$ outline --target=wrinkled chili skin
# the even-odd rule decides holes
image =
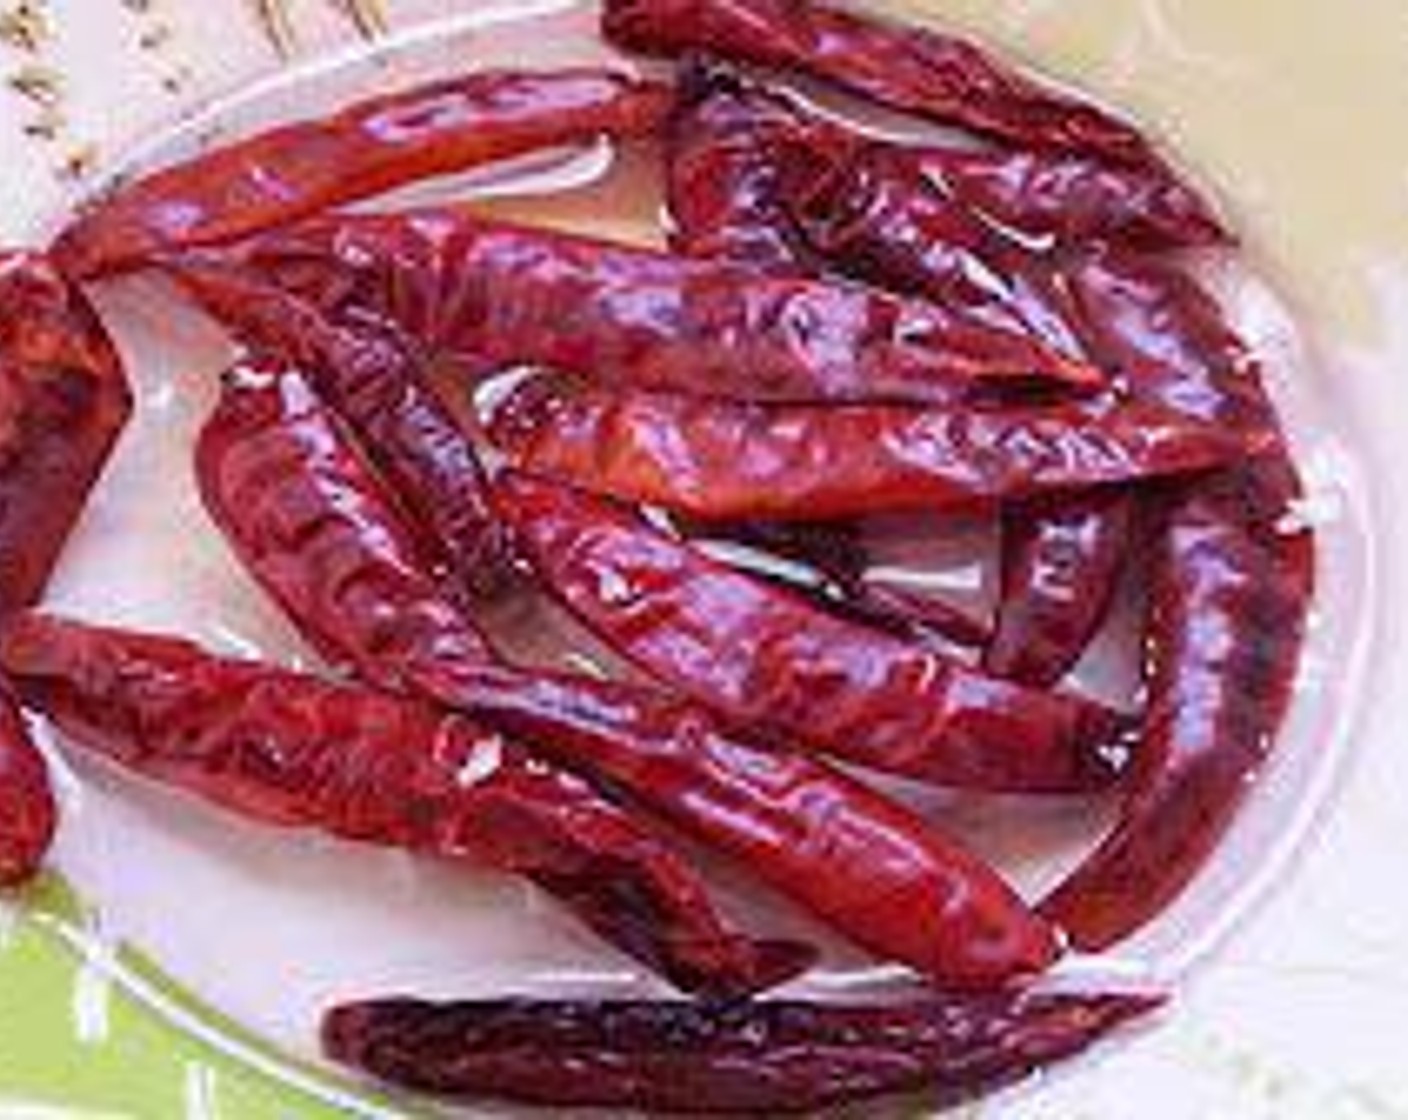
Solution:
[[[995,675],[1039,687],[1050,687],[1062,678],[1086,649],[1106,618],[1137,537],[1135,500],[1125,491],[1112,490],[1031,504],[1004,515],[1001,587],[997,626],[983,653],[983,667]]]
[[[815,192],[839,165],[852,158],[857,138],[774,91],[750,82],[729,67],[705,58],[687,60],[679,79],[680,97],[667,134],[666,185],[672,248],[687,255],[720,257],[784,271],[817,272],[824,266],[799,226],[794,202]],[[843,522],[776,524],[757,522],[711,527],[747,543],[778,551],[809,566],[823,577],[826,585],[792,584],[824,606],[890,631],[915,636],[937,635],[964,645],[981,646],[988,636],[983,625],[942,601],[872,584],[863,579],[868,561],[854,525]]]
[[[882,959],[903,963],[942,987],[984,990],[1044,971],[1060,951],[1050,932],[995,873],[933,826],[829,766],[790,750],[760,747],[722,730],[707,710],[639,686],[567,676],[478,669],[460,675],[442,664],[423,675],[430,691],[533,743],[560,764],[592,776],[748,870],[854,943]]]
[[[1017,147],[1076,152],[1174,178],[1138,127],[1101,108],[1020,73],[970,41],[932,29],[876,19],[826,3],[801,0],[605,0],[602,26],[608,39],[626,49],[671,56],[703,49],[727,59],[801,72],[831,82],[885,105],[1013,143]]]
[[[996,228],[1043,250],[1078,249],[1097,241],[1132,250],[1161,251],[1228,245],[1233,238],[1209,205],[1194,189],[1160,171],[1111,165],[1081,152],[1058,154],[997,148],[913,147],[879,144],[892,174],[909,180],[919,189],[942,189]]]
[[[1309,529],[1295,527],[1291,509],[1301,487],[1284,441],[1245,462],[1181,487],[1161,506],[1162,528],[1153,545],[1146,641],[1147,713],[1120,819],[1101,845],[1042,905],[1082,949],[1101,950],[1138,930],[1179,896],[1214,851],[1266,761],[1290,701],[1315,580],[1314,539]],[[1173,263],[1108,256],[1089,262],[1077,277],[1076,290],[1110,353],[1121,352],[1125,376],[1156,396],[1231,427],[1276,421],[1254,358],[1225,322],[1217,303]]]
[[[324,1016],[323,1047],[331,1058],[396,1085],[460,1098],[494,1097],[529,1104],[711,1114],[792,1115],[888,1095],[922,1093],[927,1107],[945,1107],[979,1097],[1083,1051],[1119,1026],[1153,1012],[1162,1002],[1158,997],[1114,994],[944,996],[917,1003],[856,1005],[769,1001],[727,1007],[642,1001],[614,1003],[508,1000],[436,1004],[402,997],[344,1004]]]
[[[339,215],[259,237],[239,251],[251,268],[319,293],[324,303],[340,301],[376,311],[436,353],[467,354],[493,363],[543,365],[599,382],[737,399],[800,400],[896,399],[925,402],[962,400],[979,389],[1094,389],[1102,382],[1098,371],[1014,332],[997,329],[926,302],[904,299],[859,285],[770,273],[729,261],[690,258],[606,241],[478,218],[463,209],[437,208],[387,215]]]
[[[393,690],[404,686],[393,660],[382,655],[383,647],[422,646],[459,661],[488,661],[493,657],[483,638],[462,620],[461,612],[436,575],[439,545],[417,522],[391,511],[380,481],[351,438],[303,376],[291,368],[267,364],[233,373],[196,442],[196,475],[206,508],[266,591],[280,604],[302,603],[318,622],[302,632],[329,663],[351,666],[364,681]]]
[[[27,704],[43,712],[80,744],[156,781],[180,787],[238,814],[285,827],[315,828],[350,839],[454,859],[474,859],[530,878],[610,942],[688,991],[714,998],[737,998],[784,981],[809,965],[813,955],[805,945],[752,941],[721,924],[700,878],[665,843],[581,780],[530,758],[522,748],[431,705],[246,661],[219,658],[181,640],[89,626],[37,615],[20,615],[6,627],[0,642],[0,658]]]
[[[29,730],[8,685],[0,685],[0,889],[20,886],[37,874],[54,838],[58,821],[58,811],[44,760],[31,738]]]
[[[893,288],[957,303],[999,325],[1018,325],[1072,353],[1091,355],[1075,306],[1053,262],[1014,240],[976,214],[941,177],[924,174],[919,159],[910,151],[876,144],[808,198],[802,220],[812,243],[828,258],[860,276]],[[1121,490],[1106,490],[1004,505],[1003,511],[1001,591],[992,638],[984,650],[984,666],[994,674],[1037,686],[1050,686],[1072,669],[1104,621],[1129,554],[1134,499]]]
[[[903,406],[861,405],[838,407],[752,405],[655,393],[565,388],[528,381],[496,409],[489,435],[518,467],[624,500],[656,505],[702,520],[822,520],[888,512],[982,507],[1056,492],[1203,471],[1240,455],[1260,437],[1226,432],[1154,403],[1108,401],[1043,406],[914,410]]]
[[[482,71],[356,103],[331,116],[276,128],[151,174],[122,187],[78,219],[59,237],[53,252],[67,276],[90,279],[143,266],[159,253],[227,243],[419,180],[466,169],[555,145],[589,140],[598,135],[633,136],[654,132],[669,111],[673,95],[668,87],[604,70],[584,68],[549,72]]]
[[[132,396],[119,357],[92,307],[46,258],[33,253],[0,253],[0,557],[0,617],[38,600],[132,410]]]
[[[745,80],[733,70],[705,58],[688,60],[679,80],[680,97],[668,128],[666,143],[666,193],[671,222],[670,243],[673,250],[690,256],[723,258],[769,268],[815,271],[813,258],[797,225],[791,202],[810,193],[832,168],[850,157],[855,140],[836,125],[801,111],[790,99]]]
[[[495,484],[495,500],[543,586],[622,656],[741,726],[784,741],[796,741],[864,765],[936,783],[1001,792],[1078,792],[1102,787],[1114,777],[1104,752],[1118,741],[1122,721],[1113,713],[1081,699],[1034,692],[978,674],[931,650],[831,616],[788,592],[743,574],[648,526],[626,510],[576,491],[516,475],[504,475]]]
[[[985,986],[1043,970],[1058,951],[1050,933],[992,872],[910,813],[829,767],[794,752],[758,747],[722,732],[709,712],[646,688],[569,675],[528,672],[495,662],[484,640],[424,566],[414,533],[297,377],[233,384],[197,442],[197,473],[204,502],[244,562],[308,640],[332,660],[356,666],[371,682],[461,709],[669,821],[739,863],[865,948],[946,984]]]
[[[335,322],[297,294],[287,292],[214,253],[170,259],[165,267],[208,312],[236,336],[262,350],[281,355],[307,372],[313,383],[352,430],[365,452],[408,510],[426,526],[439,545],[454,580],[476,596],[488,596],[505,584],[511,564],[507,543],[489,504],[485,471],[472,444],[445,403],[423,375],[421,365],[399,337],[358,316]]]

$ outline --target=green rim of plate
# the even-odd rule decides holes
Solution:
[[[406,1118],[405,1109],[280,1054],[196,999],[133,947],[102,940],[94,927],[94,915],[61,877],[49,873],[12,904],[0,901],[0,1115],[13,1120],[208,1120],[331,1120],[352,1114]]]

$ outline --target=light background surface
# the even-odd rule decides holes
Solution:
[[[1278,4],[1197,0],[933,0],[884,6],[925,12],[977,28],[1160,124],[1187,158],[1230,195],[1254,241],[1297,300],[1325,325],[1343,400],[1377,484],[1373,498],[1384,581],[1375,662],[1356,757],[1309,852],[1275,898],[1195,981],[1159,1028],[1034,1094],[983,1112],[1028,1120],[1263,1120],[1408,1120],[1408,884],[1402,856],[1408,837],[1408,658],[1404,651],[1403,531],[1408,502],[1408,27],[1408,11],[1396,0],[1282,0]],[[63,141],[43,144],[23,134],[31,110],[7,91],[0,95],[0,239],[24,242],[67,190],[53,171],[75,148],[93,143],[101,160],[188,107],[279,65],[241,0],[152,0],[145,15],[118,0],[52,0],[57,36],[42,61],[62,76],[69,124]],[[15,1025],[44,1021],[35,985],[0,987],[0,1117],[45,1115],[20,1102],[59,1107],[78,1100],[97,1113],[140,1116],[193,1115],[218,1099],[221,1116],[303,1115],[299,1105],[274,1105],[239,1074],[190,1058],[180,1090],[140,1080],[135,1057],[107,1086],[71,1061],[21,1061]],[[350,38],[348,25],[320,0],[292,0],[306,55]],[[456,10],[456,4],[390,0],[397,25]],[[170,24],[172,38],[160,51],[142,49],[139,37],[158,23]],[[0,47],[0,73],[14,74],[26,59]]]

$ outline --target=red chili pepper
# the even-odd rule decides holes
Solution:
[[[22,885],[36,874],[51,845],[57,825],[58,811],[50,784],[46,764],[33,742],[24,719],[9,692],[8,685],[0,688],[0,889]]]
[[[792,99],[747,81],[728,67],[697,57],[688,61],[679,80],[681,93],[669,132],[666,169],[668,203],[672,219],[671,242],[676,250],[694,256],[715,256],[780,270],[817,273],[822,263],[807,245],[793,212],[795,198],[816,192],[820,180],[855,150],[858,137],[800,108]],[[787,581],[825,607],[887,630],[920,638],[933,634],[972,647],[987,640],[986,627],[942,601],[865,581],[868,559],[855,527],[844,522],[775,524],[762,522],[700,528],[780,553],[807,566],[821,577],[816,583]]]
[[[66,274],[84,279],[142,267],[160,253],[229,242],[415,181],[602,134],[629,136],[651,133],[666,117],[673,97],[668,87],[604,70],[583,68],[544,73],[487,70],[355,103],[328,117],[283,126],[208,152],[124,186],[67,228],[54,250]]]
[[[731,69],[707,60],[690,59],[679,78],[680,94],[667,136],[666,181],[667,203],[672,222],[670,242],[675,251],[698,257],[718,257],[770,268],[816,271],[813,260],[792,214],[793,199],[809,194],[835,164],[848,158],[857,139],[829,121],[805,113],[791,100],[747,82]]]
[[[475,1099],[490,1097],[547,1106],[766,1116],[807,1112],[900,1093],[923,1095],[926,1110],[974,1099],[1083,1051],[1121,1025],[1154,1011],[1164,1001],[1156,996],[1112,994],[993,994],[897,1004],[855,1005],[770,1001],[724,1007],[653,1001],[610,1003],[502,1000],[437,1004],[410,999],[385,999],[340,1005],[324,1017],[323,1044],[330,1057],[393,1084],[427,1092]]]
[[[1053,265],[973,212],[940,175],[925,174],[923,157],[899,148],[875,145],[815,191],[803,206],[802,221],[813,244],[827,259],[861,277],[896,289],[963,306],[997,325],[1016,325],[1071,353],[1088,353],[1077,315]],[[1129,552],[1133,500],[1122,491],[1109,490],[1006,505],[1003,511],[1003,575],[995,632],[984,654],[984,666],[995,674],[1039,686],[1054,684],[1076,663],[1104,621]]]
[[[857,763],[933,782],[1003,792],[1070,792],[1102,787],[1115,777],[1107,757],[1120,736],[1121,717],[1084,699],[1034,692],[983,676],[926,648],[827,615],[797,597],[715,561],[693,547],[650,528],[629,512],[570,489],[507,474],[495,484],[495,501],[545,588],[623,656],[736,723],[774,738],[797,741]]]
[[[0,253],[0,557],[0,616],[37,601],[132,409],[132,397],[117,353],[91,306],[44,257],[25,253]]]
[[[386,316],[436,352],[467,353],[492,362],[538,364],[608,383],[722,397],[795,400],[891,398],[948,402],[984,387],[1093,389],[1103,382],[1099,372],[1011,331],[999,330],[927,303],[902,299],[861,286],[767,273],[726,261],[693,259],[558,232],[493,222],[448,207],[399,214],[336,216],[261,237],[242,250],[246,264],[275,278],[292,273],[303,287],[319,287]],[[309,278],[321,270],[321,286]]]
[[[1137,501],[1126,491],[1113,489],[1030,504],[1004,513],[1001,587],[996,628],[983,656],[983,667],[992,674],[1036,687],[1050,686],[1060,680],[1082,655],[1105,620],[1137,536],[1134,529]]]
[[[1244,463],[1186,485],[1162,506],[1163,528],[1154,548],[1146,641],[1149,700],[1142,739],[1135,751],[1132,779],[1118,824],[1098,849],[1043,905],[1083,948],[1101,949],[1136,931],[1179,896],[1217,846],[1264,764],[1289,703],[1314,583],[1314,542],[1310,530],[1293,528],[1291,505],[1301,490],[1285,445],[1279,441]],[[1121,372],[1142,391],[1229,427],[1276,423],[1253,357],[1227,324],[1216,302],[1173,263],[1106,256],[1089,263],[1075,276],[1077,294],[1105,349],[1122,354]]]
[[[253,573],[313,644],[336,660],[356,664],[369,680],[466,710],[654,812],[741,863],[862,946],[946,984],[986,985],[1042,970],[1057,952],[1049,932],[990,870],[900,807],[814,760],[785,750],[764,749],[722,734],[706,711],[647,689],[581,677],[533,673],[493,663],[483,639],[443,594],[422,563],[415,535],[298,377],[233,381],[197,445],[197,471],[205,502]]]
[[[802,0],[606,0],[602,26],[609,40],[625,48],[669,57],[700,50],[737,60],[804,73],[831,82],[884,105],[1010,142],[1020,147],[1073,152],[1177,180],[1137,127],[1093,103],[1027,76],[966,39],[930,28],[885,21],[822,2]]]
[[[828,519],[889,512],[980,506],[1053,492],[1202,471],[1242,455],[1259,437],[1226,432],[1155,404],[1110,401],[1028,407],[915,410],[902,406],[758,406],[661,394],[562,389],[536,381],[524,385],[495,412],[490,436],[520,467],[625,500],[657,505],[701,519]]]
[[[320,829],[338,836],[458,860],[474,858],[530,878],[613,944],[690,991],[714,997],[739,997],[788,979],[806,967],[814,954],[805,946],[787,942],[754,942],[723,925],[696,873],[656,836],[580,780],[529,758],[522,748],[429,705],[256,663],[215,657],[186,641],[92,626],[32,614],[10,621],[0,643],[0,658],[27,704],[45,713],[79,744],[134,771],[247,817],[283,827]]]
[[[171,262],[168,269],[210,314],[239,337],[265,350],[280,354],[304,370],[356,436],[365,451],[411,513],[428,528],[456,579],[481,596],[501,586],[511,563],[505,538],[489,505],[486,476],[474,447],[424,374],[418,362],[394,336],[362,318],[334,323],[308,302],[225,259],[208,253]]]

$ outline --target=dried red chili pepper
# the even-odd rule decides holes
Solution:
[[[197,477],[207,509],[268,592],[284,607],[297,602],[316,612],[317,624],[302,631],[327,661],[349,665],[367,682],[398,691],[406,686],[394,659],[382,650],[433,642],[440,655],[455,662],[489,662],[494,657],[482,636],[469,624],[435,572],[438,543],[426,529],[397,510],[353,441],[302,375],[272,363],[231,373],[214,413],[201,431],[196,448]]]
[[[827,519],[887,512],[979,506],[1060,491],[1201,471],[1242,455],[1259,437],[1225,432],[1158,405],[1112,401],[1027,407],[915,410],[902,406],[759,406],[662,394],[562,389],[536,381],[525,384],[495,411],[490,436],[521,467],[625,500],[657,505],[702,519]]]
[[[729,68],[701,58],[688,61],[679,79],[679,99],[668,129],[666,151],[666,195],[672,223],[669,242],[676,251],[698,257],[716,257],[748,262],[761,267],[815,271],[812,257],[791,213],[792,199],[809,193],[834,165],[849,158],[856,139],[821,117],[805,114],[790,99],[747,82]]]
[[[983,655],[983,667],[992,674],[1038,687],[1054,684],[1078,661],[1106,619],[1137,535],[1134,526],[1137,502],[1128,491],[1113,489],[1029,504],[1004,514],[1001,587],[996,627]]]
[[[458,860],[475,859],[530,878],[613,944],[667,976],[684,990],[717,997],[739,997],[788,979],[808,965],[812,951],[794,942],[754,942],[724,925],[696,872],[665,843],[580,780],[532,759],[520,747],[430,705],[252,662],[216,657],[185,641],[23,614],[5,626],[0,658],[27,703],[53,719],[76,743],[164,784],[180,787],[237,814],[283,827],[320,829],[342,837]]]
[[[68,276],[90,278],[143,266],[161,252],[229,242],[424,178],[471,168],[546,147],[585,140],[601,134],[631,136],[653,132],[668,113],[672,98],[669,87],[605,70],[584,68],[542,73],[503,71],[474,73],[355,103],[328,117],[284,126],[200,155],[127,184],[71,225],[55,245],[56,256]]]
[[[727,58],[801,72],[833,83],[885,105],[1011,142],[1020,147],[1073,152],[1140,169],[1176,183],[1176,178],[1137,127],[1091,102],[1023,74],[969,40],[931,28],[885,21],[825,3],[805,0],[605,0],[602,29],[612,42],[629,49],[670,57],[701,49]]]
[[[963,306],[992,323],[1022,327],[1070,353],[1088,353],[1077,315],[1051,261],[1038,256],[969,209],[941,177],[925,174],[922,155],[876,144],[812,192],[800,216],[813,246],[831,262],[875,283]],[[1120,491],[1109,490],[1006,505],[1003,512],[1002,582],[995,630],[984,654],[984,666],[997,675],[1044,687],[1060,679],[1077,661],[1105,619],[1129,552],[1133,499]]]
[[[1070,792],[1102,787],[1115,776],[1106,758],[1121,733],[1121,717],[1086,700],[1029,691],[979,674],[926,648],[829,616],[799,598],[711,559],[697,549],[650,528],[628,511],[576,491],[516,475],[504,475],[495,483],[495,501],[545,588],[621,654],[667,683],[740,724],[775,738],[797,741],[864,765],[934,782],[1004,792]]]
[[[638,686],[565,675],[529,672],[495,663],[484,640],[442,592],[421,559],[417,538],[328,415],[295,376],[233,381],[197,444],[197,473],[206,504],[250,569],[310,641],[334,660],[355,664],[371,681],[465,710],[643,806],[740,862],[858,944],[947,984],[987,985],[1044,969],[1057,951],[1049,932],[991,871],[902,808],[832,769],[791,751],[761,748],[722,733],[705,710]]]
[[[339,215],[259,238],[241,249],[245,264],[272,277],[289,276],[290,282],[381,313],[435,352],[466,353],[494,362],[539,364],[609,383],[723,397],[794,400],[894,398],[949,402],[983,387],[1093,389],[1103,381],[1100,373],[1015,332],[999,330],[921,301],[908,301],[862,286],[771,274],[730,262],[688,258],[563,233],[489,221],[442,207],[392,215]]]
[[[944,1107],[988,1093],[1083,1051],[1119,1026],[1156,1010],[1162,998],[1135,994],[1007,994],[939,998],[902,1004],[854,1005],[767,1001],[725,1007],[641,1001],[613,1003],[501,1000],[436,1004],[410,999],[384,999],[339,1005],[323,1019],[323,1045],[330,1057],[399,1086],[468,1098],[496,1097],[531,1104],[693,1113],[779,1115],[856,1103],[883,1095],[922,1093],[929,1107]]]
[[[59,273],[45,257],[26,253],[0,253],[0,557],[0,616],[38,599],[132,409],[132,398],[118,355],[90,304]]]
[[[1082,948],[1102,949],[1137,930],[1183,893],[1229,827],[1270,751],[1290,698],[1314,582],[1314,541],[1309,529],[1296,527],[1291,508],[1301,489],[1285,445],[1281,440],[1243,463],[1178,489],[1162,506],[1163,527],[1154,547],[1147,633],[1148,708],[1125,803],[1114,831],[1043,905]],[[1231,427],[1275,424],[1274,411],[1262,387],[1256,360],[1227,324],[1217,303],[1174,264],[1107,255],[1088,263],[1074,278],[1075,290],[1108,352],[1122,354],[1121,373],[1144,391],[1193,414]]]
[[[668,134],[666,176],[672,247],[688,255],[721,257],[779,270],[817,272],[822,263],[807,245],[792,209],[795,196],[811,194],[832,168],[851,155],[858,138],[817,116],[805,113],[791,99],[747,81],[729,67],[697,57],[688,61],[679,79],[680,97]],[[775,524],[761,522],[699,528],[799,560],[822,578],[817,583],[786,581],[827,608],[897,633],[920,636],[937,633],[947,640],[977,647],[987,639],[985,627],[942,601],[865,581],[868,560],[854,525],[842,522]]]
[[[51,845],[57,825],[58,811],[50,784],[46,764],[33,742],[24,719],[6,685],[0,687],[0,888],[15,887],[27,881],[36,874]]]
[[[408,511],[423,523],[438,544],[455,579],[477,594],[485,595],[502,585],[511,561],[505,538],[489,505],[485,473],[474,447],[434,388],[424,378],[419,364],[395,336],[360,318],[334,323],[308,302],[213,253],[170,261],[168,269],[211,315],[245,341],[288,358],[305,371],[348,426]]]

